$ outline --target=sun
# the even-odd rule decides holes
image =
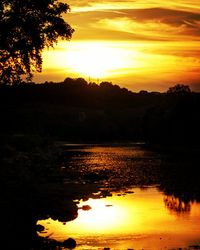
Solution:
[[[97,78],[103,78],[111,76],[115,74],[123,68],[125,68],[130,64],[129,55],[124,49],[115,46],[111,43],[99,42],[84,42],[80,43],[74,43],[71,47],[67,52],[66,58],[67,62],[67,67],[70,71],[78,73],[86,77]],[[136,62],[132,63],[132,65]]]
[[[125,42],[115,42],[115,43],[108,41],[89,41],[61,42],[61,40],[55,50],[51,49],[45,50],[43,54],[45,69],[50,74],[53,70],[64,76],[79,77],[88,78],[95,81],[105,79],[103,80],[111,79],[116,77],[125,76],[131,73],[139,71],[144,67],[145,62],[143,53],[141,53],[137,46],[133,46],[132,44]]]

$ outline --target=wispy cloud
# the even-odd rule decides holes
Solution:
[[[55,75],[55,79],[64,79],[69,73],[69,76],[78,76],[78,72],[69,67],[67,60],[74,62],[73,67],[75,70],[79,67],[81,72],[85,61],[88,60],[88,69],[95,65],[89,63],[95,59],[88,58],[94,55],[96,50],[100,52],[99,59],[103,53],[107,56],[106,63],[113,57],[117,61],[124,60],[123,66],[118,67],[114,67],[114,62],[110,63],[108,67],[104,70],[109,69],[106,80],[110,80],[132,89],[165,90],[173,83],[180,82],[190,84],[198,84],[200,77],[200,50],[199,46],[200,38],[200,0],[126,0],[122,1],[110,0],[68,0],[72,11],[65,16],[66,20],[75,30],[70,46],[67,44],[59,43],[55,50],[44,53],[44,74],[51,76]],[[97,49],[91,52],[92,44],[99,44]],[[105,63],[99,63],[97,68],[105,67]],[[114,51],[111,56],[107,51]],[[51,73],[53,67],[55,73]],[[113,68],[108,68],[113,64]],[[70,57],[68,52],[72,53]],[[76,56],[77,60],[73,60]]]
[[[127,0],[117,0],[119,1],[113,0],[72,0],[74,1],[70,0],[68,1],[71,6],[73,11],[87,11],[102,10],[106,10],[110,9],[114,10],[127,9],[135,9],[156,8],[165,8],[177,10],[181,10],[188,11],[196,13],[200,13],[200,9],[199,0],[163,0],[162,1],[158,0],[131,0],[133,1]]]
[[[118,40],[119,38],[123,40],[168,40],[200,40],[200,14],[190,12],[159,8],[153,8],[147,9],[122,9],[118,12],[108,11],[98,11],[78,13],[71,14],[68,17],[69,22],[77,29],[77,35],[79,39],[85,39],[85,37],[93,39],[107,39]],[[75,37],[76,39],[76,32]]]
[[[200,34],[199,30],[194,27],[188,27],[188,25],[184,23],[175,26],[170,24],[171,23],[165,23],[158,19],[156,20],[150,20],[141,22],[125,17],[121,18],[109,19],[103,19],[99,21],[99,22],[96,26],[96,28],[100,27],[106,29],[104,30],[118,31],[135,35],[135,38],[141,38],[141,40],[154,40],[169,41],[169,40],[173,41],[186,39],[199,40],[200,38],[199,38],[194,35],[198,32],[200,36]]]

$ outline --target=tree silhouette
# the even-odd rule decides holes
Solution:
[[[169,88],[167,92],[168,94],[172,94],[183,95],[191,93],[190,87],[187,85],[182,84],[178,84],[174,86]]]
[[[41,72],[42,68],[42,57],[41,52],[46,47],[52,47],[58,40],[58,38],[65,39],[70,39],[74,30],[65,21],[62,17],[62,14],[69,12],[69,5],[56,0],[1,0],[0,5],[0,83],[7,84],[14,84],[21,81],[21,76],[23,75],[30,79],[31,79],[33,72]]]

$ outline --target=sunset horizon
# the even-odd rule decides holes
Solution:
[[[200,99],[200,0],[100,0],[1,0],[0,5],[0,107],[1,114],[0,133],[0,169],[2,225],[1,242],[2,249],[39,250],[56,250],[60,249],[91,250],[160,249],[173,250],[200,249],[200,183],[199,179],[200,161],[200,117],[199,113]]]
[[[200,61],[199,57],[200,51],[199,47],[200,35],[200,7],[196,0],[191,1],[181,0],[175,2],[166,0],[161,3],[158,1],[146,1],[138,0],[134,2],[128,1],[114,1],[110,0],[105,2],[95,1],[67,1],[72,10],[64,16],[65,20],[75,29],[71,41],[59,41],[57,45],[52,49],[46,49],[43,53],[43,69],[42,73],[37,73],[34,78],[35,82],[54,81],[62,81],[67,77],[77,78],[81,77],[88,81],[93,81],[97,83],[103,81],[108,81],[134,91],[144,90],[151,91],[159,91],[164,92],[171,86],[178,84],[187,84],[195,91],[200,91]]]

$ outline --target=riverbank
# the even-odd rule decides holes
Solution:
[[[55,143],[49,138],[16,136],[12,138],[10,137],[2,143],[0,152],[1,156],[1,196],[3,200],[2,210],[4,215],[2,220],[3,232],[3,241],[8,249],[18,246],[19,249],[27,250],[32,249],[36,250],[41,249],[55,249],[64,247],[61,243],[48,238],[42,238],[38,236],[37,231],[44,228],[35,225],[39,219],[46,219],[50,217],[63,223],[73,220],[78,217],[78,201],[111,196],[113,191],[121,190],[125,193],[132,186],[144,188],[150,185],[156,185],[168,195],[172,195],[184,202],[198,200],[200,189],[197,180],[198,175],[192,171],[195,167],[192,160],[183,163],[181,160],[178,164],[170,157],[170,161],[166,161],[166,157],[154,150],[146,149],[143,144],[125,143],[107,143],[106,145],[98,144],[77,144],[69,144]],[[187,186],[182,184],[187,182]]]

